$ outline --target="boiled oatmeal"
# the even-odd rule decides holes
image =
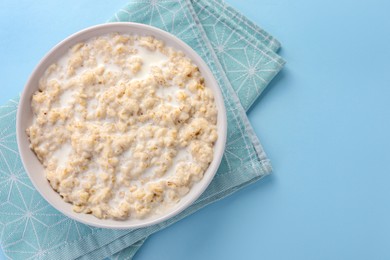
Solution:
[[[163,42],[152,37],[122,34],[110,34],[93,38],[75,45],[62,57],[48,68],[40,80],[39,89],[32,97],[33,123],[26,131],[30,141],[30,146],[44,167],[46,176],[51,186],[67,202],[71,203],[75,212],[89,213],[99,218],[136,219],[162,213],[176,204],[186,195],[194,184],[201,180],[213,158],[214,146],[217,139],[217,111],[212,91],[207,87],[197,66],[180,51],[165,46]]]

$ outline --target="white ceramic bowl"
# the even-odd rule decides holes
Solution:
[[[205,190],[213,178],[221,161],[225,146],[227,129],[226,112],[222,95],[218,85],[212,73],[206,64],[197,53],[182,41],[170,34],[157,28],[141,24],[133,23],[111,23],[91,27],[74,34],[64,40],[55,46],[39,63],[31,75],[25,87],[20,100],[17,116],[17,136],[18,146],[22,161],[27,172],[34,186],[47,201],[55,208],[67,216],[83,223],[93,226],[105,228],[126,229],[143,227],[155,224],[161,222],[178,214],[192,204]],[[52,189],[45,176],[43,167],[33,152],[29,149],[29,141],[25,132],[26,128],[32,124],[33,114],[31,108],[31,99],[34,92],[38,90],[38,82],[47,67],[58,60],[70,47],[79,42],[84,41],[92,37],[114,32],[142,35],[151,35],[164,41],[167,45],[183,51],[199,68],[204,78],[207,86],[213,91],[215,98],[218,111],[218,122],[217,124],[219,137],[215,145],[214,154],[214,158],[204,175],[203,179],[192,187],[189,193],[177,204],[163,215],[153,216],[143,219],[116,220],[110,219],[99,219],[90,214],[76,213],[72,211],[72,205],[63,201],[59,194]]]

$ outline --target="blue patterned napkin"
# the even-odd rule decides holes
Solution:
[[[221,1],[196,0],[192,2],[188,0],[169,1],[147,0],[132,0],[129,4],[118,12],[111,21],[131,21],[153,25],[174,34],[192,47],[206,62],[213,72],[222,90],[228,115],[228,141],[221,165],[214,179],[208,188],[197,201],[182,213],[162,223],[150,227],[130,230],[114,230],[95,228],[79,223],[64,216],[49,205],[33,187],[26,174],[19,157],[15,135],[15,119],[18,100],[11,100],[0,108],[0,242],[5,255],[11,259],[101,259],[107,257],[114,259],[131,259],[147,236],[170,225],[205,206],[230,194],[270,173],[271,165],[251,127],[245,112],[261,93],[270,81],[282,68],[284,61],[275,52],[280,46],[277,40]]]

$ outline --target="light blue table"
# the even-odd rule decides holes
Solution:
[[[283,44],[282,55],[289,63],[250,112],[249,117],[269,156],[273,162],[274,174],[263,181],[207,208],[151,237],[137,255],[136,259],[333,259],[390,259],[390,35],[389,0],[357,1],[261,0],[227,1],[276,36]],[[79,29],[105,21],[127,1],[54,1],[0,0],[0,104],[15,96],[22,88],[29,74],[39,60],[55,43]]]

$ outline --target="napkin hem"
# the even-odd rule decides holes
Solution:
[[[202,10],[206,10],[210,13],[211,11],[217,19],[217,14],[224,20],[228,27],[233,30],[237,30],[237,26],[239,28],[241,33],[246,35],[250,40],[252,42],[256,41],[258,42],[260,41],[265,47],[271,51],[276,53],[280,49],[281,45],[279,41],[262,28],[255,24],[247,18],[241,13],[233,8],[225,2],[218,0],[213,1],[205,0],[196,0],[198,1],[190,0],[197,4],[203,1]],[[244,29],[241,23],[245,25],[255,33],[252,34]],[[227,14],[222,11],[227,11],[232,16],[227,16]],[[239,21],[234,23],[232,22],[238,20]]]
[[[266,41],[265,45],[273,51],[276,52],[281,48],[281,43],[273,36],[249,19],[239,11],[230,6],[229,4],[223,1],[215,1],[216,4],[230,12],[233,16],[230,18],[233,19],[237,16],[238,16],[240,20],[244,22],[248,27],[258,34],[260,34],[266,38],[263,39],[257,39],[261,41]],[[252,36],[254,36],[249,33],[246,34],[252,37]]]
[[[285,63],[284,59],[280,56],[274,51],[265,45],[262,41],[262,40],[254,38],[254,36],[247,34],[245,30],[244,31],[240,25],[237,26],[240,28],[240,33],[245,34],[248,36],[247,41],[256,49],[276,63],[278,63],[278,65],[283,66]],[[223,23],[233,31],[237,31],[237,29],[232,26],[231,19],[227,19],[224,15],[220,17],[223,18]],[[218,14],[217,14],[209,9],[205,8],[203,10],[207,11],[210,15],[213,15],[215,19],[218,19]],[[200,22],[199,19],[196,14],[195,10],[193,10],[193,14],[192,16],[198,20],[198,25],[203,27]],[[193,8],[192,4],[190,8]]]
[[[256,152],[261,162],[268,159],[266,154],[259,140],[255,134],[243,107],[239,99],[225,73],[219,61],[217,56],[212,47],[204,29],[198,18],[194,9],[190,1],[192,0],[185,0],[192,16],[195,22],[198,26],[201,36],[205,45],[207,45],[207,48],[213,59],[213,61],[218,70],[221,75],[222,79],[225,83],[226,87],[234,102],[238,108],[238,113],[241,118],[247,133]]]
[[[249,109],[254,103],[260,94],[264,91],[266,87],[283,67],[286,62],[284,59],[271,49],[264,43],[264,39],[261,39],[260,35],[263,31],[259,26],[253,35],[249,34],[239,23],[234,24],[232,18],[226,16],[223,11],[218,10],[215,6],[215,4],[220,4],[224,8],[220,2],[221,1],[216,1],[209,5],[208,0],[199,0],[197,1],[191,0],[189,8],[193,9],[192,15],[193,19],[198,21],[198,27],[203,27],[204,38],[208,39],[207,34],[202,25],[194,7],[191,3],[192,2],[202,10],[198,13],[203,12],[213,17],[234,33],[244,38],[248,45],[262,54],[269,59],[269,72],[260,79],[256,80],[262,80],[261,86],[257,90],[257,94],[249,99],[249,95],[244,101],[242,97],[236,97],[240,100],[239,104],[245,109]],[[230,82],[225,72],[224,66],[226,67],[223,57],[228,57],[230,59],[237,59],[230,55],[228,51],[226,51],[221,59],[219,58],[212,45],[207,48],[212,50],[215,56],[214,58],[220,65],[219,71],[223,71],[225,77],[230,84]],[[235,95],[240,91],[240,88],[236,90],[231,86]]]

